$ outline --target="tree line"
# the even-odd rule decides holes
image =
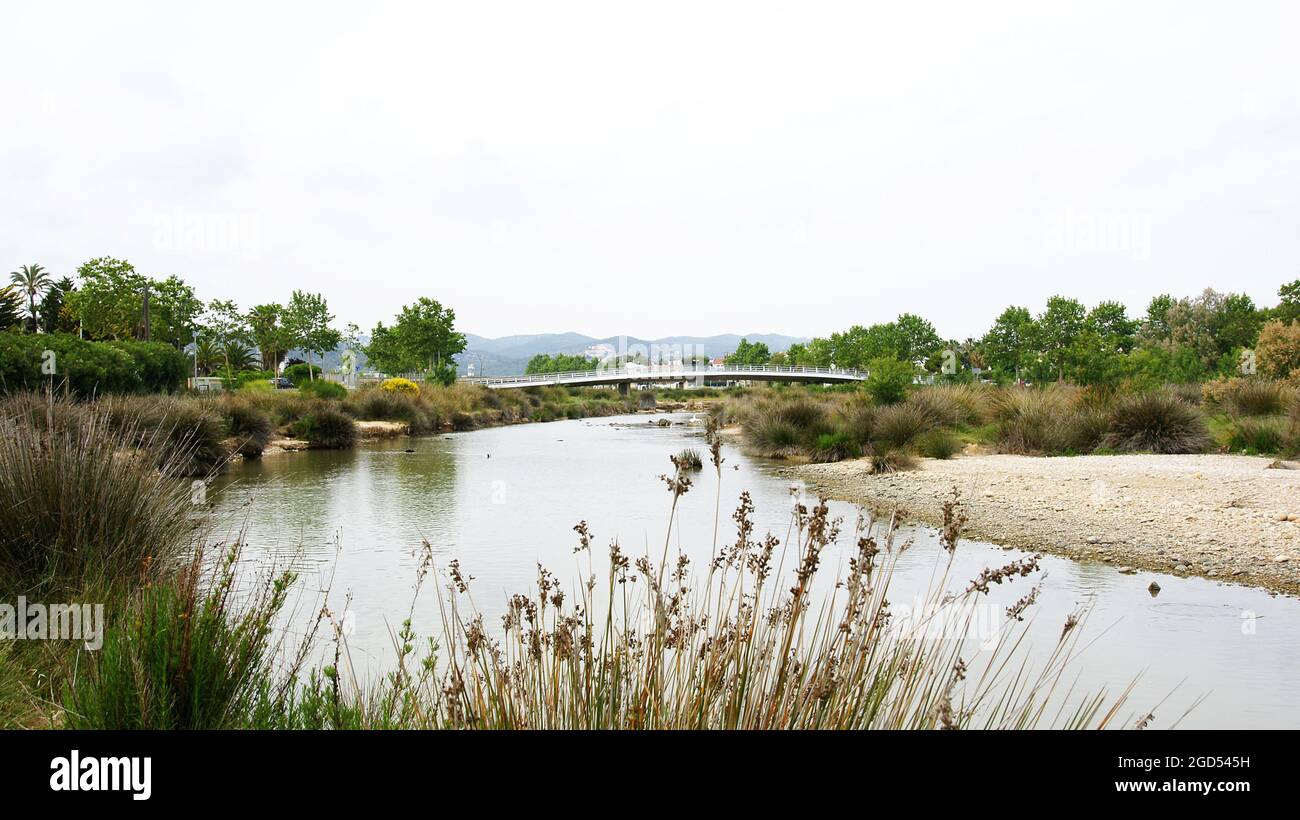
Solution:
[[[979,377],[1004,382],[1068,381],[1080,384],[1114,384],[1126,378],[1154,382],[1186,383],[1226,375],[1257,372],[1281,378],[1300,367],[1300,279],[1280,287],[1278,305],[1260,308],[1245,294],[1221,293],[1208,289],[1196,296],[1177,298],[1165,293],[1151,299],[1143,316],[1131,317],[1120,302],[1104,301],[1089,308],[1077,299],[1053,295],[1037,315],[1025,306],[1007,306],[982,336],[963,340],[943,339],[929,320],[907,312],[892,322],[860,326],[791,346],[787,351],[769,354],[766,347],[743,340],[726,361],[745,364],[770,364],[866,369],[889,367],[898,362],[913,366],[915,371],[955,380]]]
[[[40,264],[24,265],[10,274],[10,285],[0,290],[0,331],[22,334],[65,334],[93,343],[140,341],[159,343],[186,353],[195,371],[202,374],[230,374],[257,369],[277,373],[291,351],[300,351],[307,359],[309,378],[314,378],[313,360],[344,345],[344,364],[349,367],[363,354],[371,366],[384,373],[422,373],[427,379],[450,383],[455,377],[454,356],[465,349],[465,336],[454,329],[454,311],[425,296],[402,308],[390,327],[378,322],[365,344],[355,323],[339,329],[324,295],[295,289],[286,302],[267,302],[245,309],[230,300],[201,301],[193,288],[177,275],[155,278],[138,273],[129,261],[100,256],[79,266],[74,277],[55,279]]]

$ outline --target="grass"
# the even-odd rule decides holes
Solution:
[[[327,401],[321,400],[312,407],[308,411],[295,425],[294,431],[297,436],[308,441],[311,447],[321,449],[347,449],[353,446],[357,438],[356,424],[354,419]]]
[[[1118,452],[1149,452],[1167,454],[1205,452],[1213,442],[1205,417],[1198,409],[1169,391],[1157,390],[1118,397],[1110,411],[1109,429],[1103,441],[1105,447]]]
[[[91,586],[149,583],[162,576],[186,547],[193,525],[188,516],[193,508],[189,483],[168,477],[183,473],[193,457],[183,449],[169,450],[163,460],[141,456],[135,449],[148,439],[139,422],[108,409],[68,403],[56,399],[47,404],[47,413],[32,415],[27,400],[0,402],[0,522],[0,588],[12,594],[57,595]]]

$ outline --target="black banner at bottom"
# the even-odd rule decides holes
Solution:
[[[238,795],[255,796],[258,808],[282,805],[302,809],[338,807],[341,799],[371,801],[379,805],[454,792],[491,799],[494,810],[515,802],[535,808],[540,795],[574,788],[576,796],[610,788],[667,797],[680,788],[725,789],[727,801],[773,807],[842,797],[884,789],[921,799],[1050,797],[1070,806],[1193,799],[1218,807],[1258,798],[1285,799],[1293,790],[1292,755],[1285,750],[1297,739],[1291,732],[979,732],[615,733],[321,732],[0,732],[0,780],[10,797],[36,801],[36,805],[108,805],[129,813],[157,808],[200,807]]]

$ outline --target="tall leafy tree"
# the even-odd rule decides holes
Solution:
[[[1279,304],[1273,309],[1273,318],[1281,321],[1285,324],[1293,321],[1300,320],[1300,278],[1290,283],[1282,285],[1279,289]]]
[[[990,330],[985,333],[980,342],[983,358],[994,371],[1004,377],[1009,375],[1020,381],[1022,367],[1032,356],[1037,337],[1037,324],[1029,310],[1024,307],[1010,306],[1001,313]]]
[[[465,349],[466,341],[464,335],[454,330],[455,314],[453,310],[428,297],[420,297],[414,304],[404,306],[395,321],[394,328],[403,346],[414,361],[418,361],[422,369],[427,366],[429,375],[441,382],[449,384],[455,377],[455,367],[454,356]]]
[[[1069,351],[1075,340],[1085,327],[1086,311],[1083,305],[1077,300],[1057,295],[1049,299],[1044,313],[1037,320],[1040,351],[1044,361],[1057,379],[1064,379],[1066,366],[1069,362]]]
[[[771,357],[769,349],[765,343],[750,343],[747,338],[742,338],[738,344],[736,350],[725,358],[726,363],[733,364],[754,366],[767,364]]]
[[[0,331],[6,331],[20,327],[22,322],[21,314],[22,308],[22,302],[21,297],[12,285],[0,288]]]
[[[307,364],[312,364],[312,354],[323,354],[334,349],[339,345],[342,335],[339,331],[331,327],[334,317],[329,311],[327,303],[322,295],[295,290],[284,310],[282,324],[293,344],[307,355]],[[309,367],[309,378],[314,379],[314,369]]]
[[[141,314],[143,290],[148,283],[147,279],[136,272],[130,262],[109,257],[102,257],[90,260],[79,267],[77,273],[79,281],[77,290],[67,297],[77,316],[85,336],[93,340],[116,340],[133,338]]]
[[[254,306],[245,317],[250,333],[251,340],[256,346],[260,356],[262,370],[276,371],[292,343],[288,332],[282,324],[282,317],[285,311],[284,307],[276,303],[268,303]]]
[[[75,281],[65,276],[52,284],[39,305],[38,309],[42,326],[48,332],[76,333],[77,329],[77,322],[75,314],[68,302],[67,296],[76,289]]]
[[[37,310],[37,301],[49,290],[53,283],[50,276],[41,265],[36,264],[22,266],[17,270],[11,273],[11,283],[27,298],[28,318],[28,324],[30,332],[37,332],[39,328],[39,314]]]

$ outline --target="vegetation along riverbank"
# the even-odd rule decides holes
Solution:
[[[1127,572],[1139,568],[1249,583],[1288,593],[1300,593],[1300,462],[1300,407],[1294,382],[1255,377],[1227,377],[1201,385],[1122,389],[1083,388],[1062,384],[1034,387],[969,384],[912,386],[895,402],[879,402],[866,393],[799,389],[756,390],[721,409],[723,423],[733,423],[747,447],[763,455],[802,462],[788,471],[833,496],[881,510],[899,508],[916,519],[937,523],[944,498],[957,486],[969,507],[971,532],[992,542],[1111,562]]]
[[[1072,673],[1086,612],[1070,614],[1049,652],[1030,669],[1020,667],[1021,634],[1041,581],[1034,557],[985,568],[976,579],[947,577],[965,519],[959,504],[945,506],[939,579],[925,599],[960,631],[968,628],[992,583],[1024,586],[1024,597],[1001,615],[996,649],[965,655],[966,644],[934,631],[931,622],[895,620],[886,598],[893,566],[909,542],[896,538],[891,521],[833,519],[824,503],[795,506],[787,538],[757,533],[747,492],[736,501],[732,528],[720,527],[707,565],[693,565],[666,542],[639,555],[625,552],[617,539],[605,547],[581,520],[574,528],[575,552],[586,569],[572,586],[541,567],[534,590],[512,596],[502,624],[486,623],[473,606],[471,569],[454,560],[434,568],[432,546],[424,544],[412,604],[442,611],[440,635],[415,635],[409,620],[394,630],[395,667],[383,678],[359,681],[348,671],[346,640],[328,590],[304,611],[317,613],[304,635],[278,628],[278,618],[303,590],[293,573],[247,566],[238,540],[215,541],[203,505],[193,504],[182,447],[161,464],[138,446],[149,427],[104,405],[26,398],[0,403],[0,504],[16,512],[0,528],[0,594],[105,602],[103,649],[89,652],[73,641],[0,641],[0,721],[9,726],[109,728],[937,728],[1147,725],[1148,711],[1124,712],[1124,697],[1082,696],[1059,684]],[[666,460],[665,529],[671,533],[679,499],[692,490],[695,464]],[[844,538],[854,556],[838,585],[816,585],[825,549]],[[711,436],[701,467],[722,472],[721,445]]]

